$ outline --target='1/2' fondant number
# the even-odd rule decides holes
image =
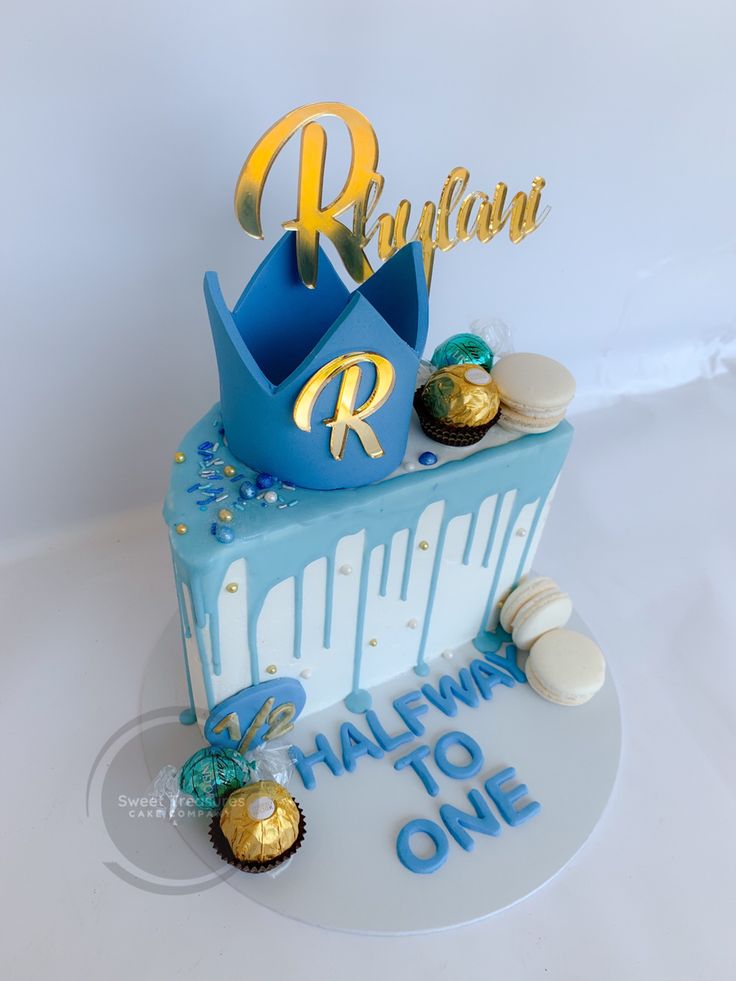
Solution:
[[[296,714],[296,709],[293,702],[284,703],[273,710],[274,697],[269,697],[257,712],[245,734],[241,739],[240,722],[237,713],[232,712],[225,716],[213,729],[213,733],[218,734],[226,730],[230,739],[234,742],[240,741],[237,747],[237,752],[243,754],[250,748],[254,748],[252,744],[258,732],[265,723],[269,727],[262,737],[262,741],[270,741],[291,731],[294,727],[293,720]]]

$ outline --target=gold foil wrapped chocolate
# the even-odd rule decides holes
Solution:
[[[232,850],[234,857],[240,862],[269,862],[283,854],[294,844],[299,834],[300,814],[294,799],[282,786],[273,781],[259,781],[244,786],[229,796],[220,815],[220,827]]]
[[[479,366],[464,364],[443,367],[434,372],[427,381],[421,394],[423,404],[429,414],[444,425],[454,427],[475,427],[486,426],[497,416],[500,404],[499,392],[489,373]]]

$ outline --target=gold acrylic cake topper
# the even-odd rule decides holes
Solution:
[[[251,151],[238,178],[235,196],[236,213],[244,230],[255,238],[263,238],[260,210],[265,183],[276,157],[293,135],[302,130],[296,218],[283,223],[284,229],[296,231],[298,269],[302,280],[310,289],[316,285],[319,235],[324,234],[335,247],[350,276],[360,284],[374,272],[364,250],[376,235],[378,258],[384,262],[411,239],[421,242],[425,275],[430,285],[435,251],[447,251],[474,237],[486,244],[508,224],[510,240],[516,244],[542,224],[548,209],[538,214],[544,178],[534,177],[529,193],[518,191],[507,206],[507,185],[500,181],[491,196],[480,190],[464,195],[471,177],[467,168],[455,167],[445,181],[437,204],[428,201],[423,205],[415,232],[409,235],[410,201],[401,199],[394,214],[382,213],[369,225],[383,189],[384,179],[377,171],[379,148],[376,135],[368,119],[355,109],[336,102],[317,103],[292,110],[270,128]],[[351,142],[351,163],[344,185],[334,200],[326,204],[322,201],[327,140],[326,131],[316,120],[330,115],[345,122]],[[352,212],[349,226],[338,220],[339,216]]]
[[[335,358],[315,372],[299,393],[294,405],[293,417],[296,424],[302,431],[311,432],[311,417],[314,406],[319,396],[330,381],[342,373],[342,379],[333,416],[322,421],[331,429],[330,440],[330,451],[333,458],[339,460],[343,459],[348,429],[352,429],[359,438],[365,452],[374,460],[383,456],[384,451],[374,431],[364,419],[377,411],[386,401],[394,388],[395,372],[391,362],[376,353],[366,352],[357,352]],[[355,404],[362,375],[361,362],[368,362],[374,366],[376,377],[373,389],[364,403],[356,411]]]

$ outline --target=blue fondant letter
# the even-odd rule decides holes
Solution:
[[[445,775],[455,779],[466,779],[478,773],[483,763],[484,757],[480,746],[471,736],[460,731],[452,731],[443,735],[436,743],[434,754],[437,765]],[[464,748],[469,755],[470,759],[465,765],[458,765],[449,761],[447,754],[449,749],[454,745],[458,745]]]
[[[412,704],[422,697],[418,690],[413,690],[394,700],[393,705],[397,713],[405,723],[410,730],[417,736],[421,736],[424,732],[426,727],[419,721],[418,716],[425,714],[428,710],[428,706],[424,701],[416,705]]]
[[[306,789],[311,790],[315,787],[316,783],[313,772],[313,766],[319,763],[324,763],[334,775],[338,776],[343,773],[343,767],[333,750],[325,734],[319,733],[315,738],[316,752],[306,756],[296,744],[291,747],[291,757]]]
[[[365,735],[355,726],[349,722],[345,722],[340,729],[340,737],[344,767],[349,772],[354,772],[358,758],[367,754],[376,759],[382,758],[384,754],[383,750]]]
[[[396,760],[394,764],[394,770],[399,771],[409,766],[416,772],[423,784],[427,792],[431,796],[436,796],[439,790],[439,786],[423,761],[424,758],[429,755],[430,751],[428,745],[421,745],[408,754]]]
[[[448,843],[447,836],[439,825],[426,819],[416,819],[407,823],[400,831],[397,840],[397,854],[400,861],[408,870],[418,874],[426,874],[433,873],[443,865],[446,860],[448,852]],[[434,845],[434,854],[425,858],[418,857],[412,850],[410,844],[413,835],[420,833],[426,835]]]
[[[472,789],[468,794],[468,799],[473,806],[475,814],[466,813],[449,804],[443,804],[440,808],[440,814],[448,831],[463,849],[467,851],[473,850],[475,842],[465,829],[488,835],[496,836],[501,833],[501,827],[486,801],[477,789]]]
[[[508,672],[514,680],[520,683],[526,683],[526,676],[518,665],[516,645],[510,644],[506,644],[504,655],[489,651],[484,651],[484,657],[490,662]]]
[[[507,791],[501,789],[502,785],[514,779],[516,774],[515,768],[509,767],[490,778],[485,783],[485,790],[497,806],[502,817],[508,825],[514,827],[523,823],[541,810],[541,805],[533,800],[520,809],[513,808],[514,803],[520,799],[529,795],[527,785],[519,784]]]
[[[459,672],[457,679],[449,675],[443,675],[438,682],[438,691],[432,685],[426,684],[422,686],[422,692],[427,700],[434,705],[447,716],[454,717],[458,710],[455,699],[459,699],[467,705],[473,707],[478,706],[478,693],[472,682],[471,675],[467,668],[462,668]]]
[[[366,721],[372,733],[380,747],[386,752],[391,752],[400,746],[412,741],[415,737],[411,731],[407,730],[394,736],[390,736],[386,731],[377,716],[373,710],[368,710],[365,714]]]
[[[499,671],[490,664],[485,661],[478,659],[474,659],[470,665],[470,671],[473,678],[483,699],[488,700],[492,698],[493,691],[492,690],[497,684],[502,684],[508,687],[514,687],[515,683],[513,679],[506,674]]]

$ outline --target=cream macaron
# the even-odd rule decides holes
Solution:
[[[508,431],[524,434],[543,433],[554,429],[562,420],[575,393],[575,380],[569,371],[557,361],[541,355],[530,353],[516,353],[502,358],[494,364],[491,374],[501,397],[501,413],[498,424]]]
[[[511,592],[502,605],[499,618],[502,628],[512,635],[513,643],[521,650],[529,650],[536,640],[548,631],[565,626],[571,616],[573,607],[570,597],[561,591],[554,581],[546,577],[534,577],[529,579],[525,579]]]
[[[588,702],[602,687],[605,681],[605,660],[599,647],[588,637],[575,631],[564,629],[556,629],[546,633],[533,644],[524,669],[530,687],[540,696],[553,703],[566,706],[577,706]]]

